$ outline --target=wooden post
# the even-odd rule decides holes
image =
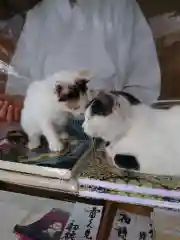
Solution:
[[[100,225],[97,237],[97,240],[108,240],[110,235],[114,218],[116,214],[117,207],[117,203],[110,202],[106,202],[104,207],[103,212],[101,219]]]

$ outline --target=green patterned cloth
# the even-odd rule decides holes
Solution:
[[[115,174],[112,169],[108,164],[105,159],[103,154],[97,154],[95,158],[91,157],[88,162],[87,168],[78,175],[79,179],[89,179],[89,186],[81,184],[80,186],[80,190],[87,190],[112,194],[115,195],[134,197],[145,198],[153,200],[157,200],[175,202],[180,202],[180,200],[176,199],[173,197],[169,197],[167,192],[166,196],[159,196],[158,191],[156,195],[149,193],[148,189],[152,189],[169,190],[167,191],[175,190],[179,192],[179,199],[180,197],[180,178],[176,178],[160,176],[156,176],[141,174],[135,176],[131,175],[128,176],[127,174],[123,173],[122,176]],[[140,187],[144,187],[148,190],[142,193],[138,193],[133,191],[121,191],[117,189],[113,190],[105,187],[96,187],[91,186],[91,180],[99,180],[105,182],[118,184],[118,186],[124,185],[129,186]]]

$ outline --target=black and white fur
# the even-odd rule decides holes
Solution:
[[[46,139],[48,143],[50,151],[60,151],[63,149],[63,145],[58,134],[57,135],[56,127],[60,128],[62,133],[61,138],[68,137],[64,133],[64,127],[66,124],[69,113],[74,115],[78,115],[84,112],[85,106],[88,100],[87,97],[87,84],[90,78],[89,72],[85,71],[76,71],[72,72],[68,71],[62,71],[55,74],[42,81],[36,81],[30,84],[25,98],[24,105],[21,116],[21,125],[23,129],[28,136],[29,141],[28,146],[29,149],[37,148],[40,144],[40,136],[43,135]]]
[[[133,101],[134,98],[125,93],[120,93],[118,97],[117,94],[100,92],[99,95],[90,102],[85,112],[85,119],[83,125],[84,130],[86,134],[92,137],[96,137],[101,138],[108,143],[106,147],[106,154],[111,160],[114,166],[129,170],[135,170],[141,173],[157,175],[161,175],[180,176],[180,106],[175,106],[169,109],[156,109],[141,103],[137,101]]]

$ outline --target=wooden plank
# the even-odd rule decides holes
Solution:
[[[12,192],[29,195],[31,196],[35,196],[44,198],[48,198],[56,200],[69,201],[75,202],[76,201],[89,204],[96,205],[100,205],[104,206],[105,202],[104,200],[93,199],[89,199],[80,197],[78,197],[78,195],[57,190],[53,190],[40,188],[36,188],[28,186],[24,186],[6,182],[0,181],[0,191],[5,191]]]
[[[123,203],[120,203],[106,202],[104,208],[98,233],[97,238],[97,240],[108,240],[110,235],[113,223],[114,217],[115,219],[117,209],[120,209],[131,213],[138,214],[144,216],[149,216],[150,218],[150,215],[153,210],[153,208],[145,206],[135,205]]]
[[[138,214],[144,216],[150,216],[150,215],[153,210],[153,208],[145,206],[139,205],[135,205],[123,203],[119,203],[117,206],[117,208],[121,209],[128,212]]]
[[[116,214],[117,208],[117,204],[115,203],[110,202],[106,202],[104,208],[102,216],[98,233],[97,238],[97,240],[108,240],[110,235],[113,223],[114,218]]]

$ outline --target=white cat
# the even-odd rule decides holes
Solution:
[[[70,113],[74,115],[77,115],[84,112],[84,108],[87,103],[87,84],[90,78],[89,72],[85,71],[76,71],[72,72],[68,71],[62,71],[55,74],[42,81],[36,81],[30,84],[25,98],[24,105],[21,116],[21,125],[23,129],[28,136],[29,142],[27,147],[31,149],[36,148],[40,145],[40,136],[44,135],[48,143],[50,151],[62,151],[63,145],[59,138],[55,127],[57,126],[61,128],[64,133],[64,127],[67,121],[68,115]]]
[[[113,94],[101,92],[95,99],[90,102],[88,107],[85,112],[85,119],[83,125],[84,130],[86,134],[92,137],[99,137],[108,142],[106,149],[107,156],[109,156],[114,166],[128,170],[135,170],[146,174],[161,175],[180,176],[180,106],[175,106],[169,109],[155,109],[149,106],[136,102],[136,104],[131,104],[129,101],[129,96],[121,92],[118,97]]]

